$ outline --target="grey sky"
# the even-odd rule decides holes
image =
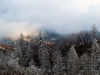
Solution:
[[[95,23],[98,28],[99,31],[100,29],[100,10],[100,0],[0,0],[0,35],[2,36],[6,36],[7,34],[11,36],[19,35],[21,32],[25,34],[26,35],[31,33],[36,34],[37,30],[42,29],[46,29],[61,33],[65,34],[73,32],[77,32],[83,30],[90,30],[92,25]],[[11,34],[8,34],[9,33]]]

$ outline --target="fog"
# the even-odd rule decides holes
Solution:
[[[35,35],[33,36],[37,35],[39,30],[37,29],[39,29],[38,25],[34,24],[35,25],[29,25],[28,23],[24,22],[5,22],[1,20],[0,21],[1,25],[0,26],[0,36],[1,38],[5,37],[18,38],[22,32],[25,36],[30,35]]]
[[[99,10],[100,4],[100,0],[83,0],[48,0],[29,0],[0,0],[0,36],[2,37],[6,36],[10,36],[14,37],[19,36],[19,35],[21,32],[25,35],[31,34],[35,35],[37,34],[39,30],[47,30],[56,32],[62,34],[66,34],[74,32],[78,32],[82,30],[90,30],[92,25],[95,23],[99,31],[100,31],[100,12],[100,8]]]

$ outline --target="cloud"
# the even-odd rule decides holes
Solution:
[[[0,0],[0,28],[1,32],[0,34],[4,35],[6,34],[15,36],[22,32],[26,35],[26,33],[33,32],[31,33],[36,33],[37,30],[41,29],[54,31],[63,34],[65,34],[73,32],[77,32],[83,30],[90,30],[92,25],[95,23],[98,28],[99,26],[98,30],[100,30],[100,24],[99,19],[100,11],[99,6],[100,8],[100,0],[66,0],[36,0],[8,0],[10,1],[4,0]],[[6,30],[4,29],[7,28]]]
[[[0,30],[0,34],[1,36],[0,37],[8,37],[8,36],[12,38],[18,38],[22,32],[25,36],[27,35],[31,35],[29,34],[35,35],[39,34],[37,32],[39,28],[38,25],[34,24],[35,25],[30,25],[25,22],[9,22],[11,23],[7,22],[6,22],[2,20],[0,20],[0,25],[1,23]]]

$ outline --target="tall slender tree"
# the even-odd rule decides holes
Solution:
[[[100,58],[99,60],[100,54],[100,48],[98,43],[97,42],[96,38],[95,37],[92,41],[92,47],[91,51],[92,49],[91,54],[91,58],[90,62],[91,68],[91,72],[95,72],[97,69],[98,64],[100,63]]]
[[[54,75],[63,75],[63,68],[62,57],[61,53],[59,49],[59,46],[56,46],[54,50],[53,57],[53,59],[54,63],[53,61],[54,66],[53,69]]]
[[[86,54],[83,54],[80,59],[80,70],[81,68],[80,72],[84,75],[89,75],[90,73],[90,60],[89,62],[90,58],[89,56],[86,52]]]
[[[98,31],[96,26],[95,23],[92,27],[91,33],[92,39],[94,38],[98,38]]]
[[[21,66],[25,66],[25,61],[23,51],[25,54],[26,50],[25,52],[26,48],[25,50],[25,43],[24,36],[21,32],[20,37],[17,43],[17,47],[15,53],[17,57],[18,55],[19,59],[19,63]]]
[[[50,69],[49,56],[49,55],[46,44],[45,44],[42,34],[41,36],[41,31],[39,34],[39,39],[38,40],[39,44],[38,42],[39,46],[39,57],[41,64],[41,68],[44,73],[48,73]]]
[[[30,62],[32,60],[33,62],[33,56],[34,52],[31,48],[29,44],[28,46],[25,57],[26,62],[26,66],[30,65],[29,64],[29,60]],[[34,65],[35,65],[35,64],[34,63]]]
[[[77,73],[78,66],[79,64],[78,65],[79,58],[75,49],[74,50],[74,46],[72,46],[68,52],[67,57],[67,65],[68,75],[73,75]]]

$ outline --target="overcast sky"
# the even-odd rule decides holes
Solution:
[[[100,29],[100,0],[0,0],[0,36],[10,35],[11,36],[16,36],[20,34],[21,32],[25,35],[29,34],[31,33],[36,34],[37,30],[42,29],[54,31],[60,33],[66,34],[68,33],[77,32],[83,30],[90,30],[92,25],[95,23],[98,28],[99,31]]]

